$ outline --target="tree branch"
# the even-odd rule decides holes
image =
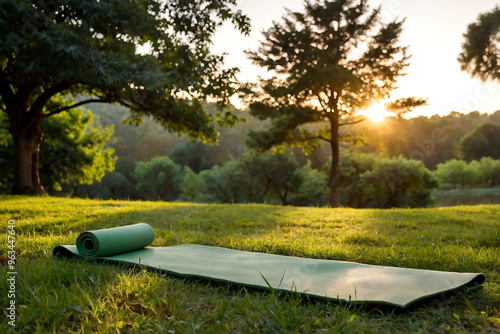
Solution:
[[[113,101],[109,99],[89,99],[74,104],[69,106],[64,107],[48,112],[50,113],[43,114],[43,118],[46,118],[65,111],[75,108],[79,107],[79,106],[91,103],[109,103]]]
[[[348,125],[352,125],[360,123],[366,120],[366,118],[362,118],[362,119],[356,121],[343,123],[339,123],[338,127],[339,126],[340,127],[341,126]]]
[[[117,102],[126,107],[130,109],[136,109],[136,107],[139,106],[142,110],[149,112],[151,111],[151,110],[142,104],[137,102],[130,103],[129,103],[124,100],[121,99],[117,101]],[[135,103],[138,106],[135,106],[132,104]]]
[[[42,115],[43,108],[53,96],[61,92],[69,89],[73,84],[69,82],[61,82],[45,90],[41,95],[36,98],[29,111],[30,115],[33,116],[37,114]]]
[[[3,103],[7,108],[9,104],[14,103],[15,94],[14,93],[8,82],[6,75],[4,71],[0,71],[0,96],[2,96]]]
[[[317,97],[319,102],[321,106],[326,113],[328,113],[328,108],[325,104],[325,103],[321,97],[319,92],[317,95]]]
[[[303,142],[311,140],[318,139],[323,140],[329,143],[333,142],[329,139],[325,137],[318,135],[319,136],[314,136],[306,138],[299,140],[299,142]]]

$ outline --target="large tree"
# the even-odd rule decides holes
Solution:
[[[41,130],[47,136],[40,144],[40,179],[45,188],[49,193],[63,190],[62,185],[70,185],[73,189],[74,196],[80,184],[91,184],[102,179],[106,171],[113,171],[116,159],[112,157],[114,150],[108,147],[109,141],[113,133],[113,124],[103,129],[98,122],[93,121],[93,115],[88,111],[86,112],[78,108],[46,119],[41,123]],[[0,163],[3,167],[0,171],[0,188],[6,189],[12,188],[13,176],[12,164],[13,160],[13,141],[8,129],[8,122],[7,115],[3,113],[0,116]]]
[[[467,31],[464,35],[465,42],[462,45],[463,52],[459,55],[458,59],[461,64],[462,70],[466,71],[474,77],[477,77],[484,81],[491,80],[500,80],[500,7],[496,6],[492,11],[485,13],[479,15],[477,21],[468,25]]]
[[[396,88],[396,82],[408,65],[407,47],[399,45],[403,21],[381,22],[381,8],[370,10],[366,0],[338,0],[334,1],[320,0],[305,1],[304,13],[288,11],[280,22],[274,22],[271,28],[264,32],[265,39],[257,51],[249,51],[248,55],[253,62],[269,71],[273,75],[268,79],[262,79],[257,87],[248,90],[251,113],[262,119],[270,118],[273,122],[268,130],[251,132],[249,139],[250,144],[263,150],[285,143],[313,147],[321,140],[328,142],[331,147],[332,161],[329,178],[330,204],[333,208],[339,205],[339,127],[360,122],[365,119],[357,113],[376,101],[388,99],[391,91]],[[390,104],[391,111],[408,111],[426,101],[409,98]],[[317,131],[308,131],[302,126],[307,123],[318,123]]]
[[[463,158],[468,161],[475,160],[479,160],[483,157],[491,157],[495,159],[500,159],[500,148],[499,144],[500,140],[500,124],[488,123],[483,123],[477,127],[470,133],[465,136],[460,140],[459,145],[463,155]]]
[[[118,103],[131,109],[130,122],[139,122],[142,115],[150,115],[170,131],[186,133],[192,138],[215,141],[217,134],[212,123],[232,123],[235,119],[230,113],[213,117],[202,111],[200,101],[208,97],[215,97],[224,103],[233,92],[235,68],[221,70],[223,57],[209,53],[210,40],[216,28],[225,20],[231,20],[241,32],[247,33],[249,28],[248,18],[235,9],[236,0],[103,0],[99,1],[63,0],[0,0],[0,110],[8,115],[14,146],[14,194],[44,193],[38,174],[39,146],[43,136],[40,125],[43,119],[88,103]],[[69,94],[91,96],[76,103],[69,102],[62,106],[50,104],[55,96]]]

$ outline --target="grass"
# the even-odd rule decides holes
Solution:
[[[7,245],[7,220],[16,220],[16,250],[19,254],[16,285],[17,315],[16,327],[12,328],[3,316],[0,320],[0,332],[33,333],[93,333],[150,333],[238,333],[256,332],[269,333],[498,333],[500,325],[500,205],[491,205],[422,209],[367,210],[286,207],[263,205],[218,205],[148,202],[106,201],[44,197],[26,197],[4,196],[0,198],[0,216],[4,226],[0,239],[1,245]],[[51,250],[56,244],[73,244],[81,231],[129,224],[147,222],[156,230],[155,247],[192,243],[287,255],[426,269],[467,272],[483,272],[488,279],[483,288],[475,292],[442,297],[402,310],[355,304],[343,304],[306,298],[296,294],[257,290],[197,279],[188,279],[141,269],[73,260],[53,260]],[[4,278],[0,282],[1,294],[8,290],[8,282]],[[7,297],[0,300],[1,311],[6,315]],[[4,259],[0,268],[3,278],[8,270]]]

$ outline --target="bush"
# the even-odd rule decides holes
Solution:
[[[180,165],[175,164],[168,156],[153,158],[147,162],[139,162],[134,172],[134,176],[137,181],[136,188],[142,198],[150,200],[156,200],[175,201],[181,192],[181,187],[183,180],[183,176]]]
[[[483,157],[478,161],[473,159],[470,163],[460,160],[453,159],[442,164],[438,164],[435,174],[440,181],[440,189],[448,189],[450,184],[455,190],[459,184],[462,189],[466,186],[495,186],[500,183],[500,160],[495,160],[489,157]]]
[[[431,204],[431,192],[438,184],[436,179],[421,161],[413,160],[409,160],[401,156],[392,159],[385,158],[378,160],[373,171],[367,171],[361,175],[361,183],[366,185],[375,200],[376,207],[383,208],[406,207],[425,207]]]
[[[194,172],[186,165],[183,170],[184,180],[181,187],[181,193],[179,197],[179,201],[194,202],[203,202],[204,198],[203,194],[205,187],[205,182],[202,177]]]
[[[453,189],[457,189],[458,184],[463,188],[465,184],[469,184],[473,183],[474,174],[468,166],[467,162],[462,160],[452,159],[444,163],[438,164],[435,173],[441,184],[451,184],[453,187]]]
[[[342,204],[350,207],[363,208],[425,207],[431,203],[431,190],[437,186],[437,181],[430,171],[425,167],[421,161],[407,159],[401,156],[393,158],[386,158],[378,155],[349,153],[342,155],[342,161],[340,170],[341,198]]]

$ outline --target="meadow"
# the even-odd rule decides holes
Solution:
[[[9,270],[6,257],[8,221],[15,220],[15,248],[18,253],[16,287],[16,327],[10,326],[4,316],[0,321],[0,333],[13,333],[147,333],[151,332],[174,333],[400,333],[498,333],[500,325],[500,205],[463,206],[420,209],[338,209],[273,206],[260,204],[230,205],[76,199],[43,196],[37,197],[2,196],[0,200],[0,215],[3,226],[0,238],[2,246],[0,271],[5,278]],[[404,310],[360,304],[341,303],[304,297],[296,294],[259,290],[198,279],[180,277],[144,269],[76,260],[59,260],[52,257],[51,250],[57,244],[74,244],[78,233],[88,230],[140,223],[151,224],[157,235],[152,246],[167,246],[191,243],[294,256],[351,261],[369,264],[461,272],[483,272],[487,280],[482,288],[472,292],[451,294],[416,304]],[[9,300],[2,295],[0,305],[5,316]],[[3,278],[0,283],[2,294],[9,289],[9,282]]]

